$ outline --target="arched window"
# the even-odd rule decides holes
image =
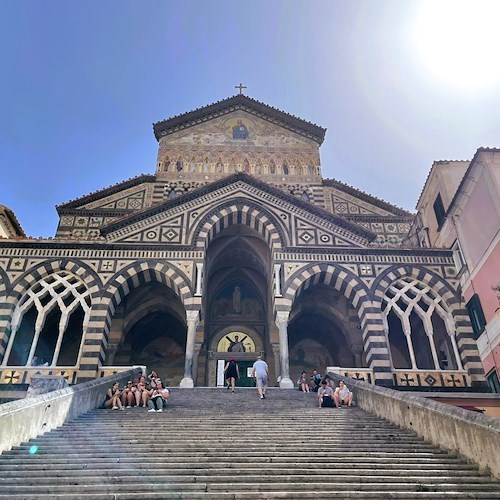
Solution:
[[[391,284],[385,293],[382,303],[382,313],[390,350],[393,367],[405,369],[462,369],[454,334],[454,323],[453,318],[445,302],[430,286],[410,277],[404,277]]]
[[[61,271],[44,278],[25,294],[14,311],[12,319],[12,330],[2,365],[15,366],[75,366],[78,362],[82,339],[90,316],[91,302],[90,292],[82,280],[69,272]]]

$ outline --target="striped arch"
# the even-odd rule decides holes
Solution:
[[[7,288],[11,287],[10,286],[10,281],[8,277],[8,276],[4,270],[0,268],[0,294],[2,294],[6,292]]]
[[[275,216],[270,211],[250,200],[246,199],[232,200],[218,206],[206,214],[194,232],[194,243],[196,247],[206,249],[215,236],[228,227],[234,224],[243,224],[257,231],[264,239],[272,250],[279,249],[285,247],[289,241],[288,235],[284,227]]]
[[[384,332],[380,310],[373,307],[367,288],[353,272],[339,265],[324,264],[315,264],[298,271],[290,277],[284,287],[286,291],[283,303],[287,305],[290,311],[294,302],[303,291],[316,284],[325,284],[331,286],[344,295],[357,312],[363,335],[365,357],[369,366],[373,369],[377,384],[392,384],[392,372],[388,348]]]
[[[94,378],[98,367],[104,362],[112,319],[117,307],[131,290],[143,284],[150,282],[159,282],[171,289],[179,298],[186,308],[192,308],[191,299],[192,293],[190,282],[184,273],[171,264],[160,262],[143,261],[134,263],[127,267],[120,270],[106,285],[106,290],[102,291],[99,301],[92,310],[83,349],[83,356],[85,363],[80,366],[81,374],[79,381]]]
[[[8,293],[7,291],[10,286],[10,282],[6,273],[0,268],[0,362],[7,346],[8,339],[8,335],[6,333],[6,328],[9,324],[12,313],[12,309],[8,301]]]
[[[11,319],[17,304],[24,294],[43,278],[60,271],[66,271],[80,278],[85,284],[89,290],[92,298],[92,303],[97,298],[102,285],[101,281],[96,273],[86,265],[80,261],[72,261],[68,259],[54,259],[45,261],[40,264],[13,282],[7,294],[6,299],[0,307],[0,360],[2,360],[8,341],[11,331]]]
[[[484,383],[484,372],[467,310],[461,306],[461,297],[442,277],[424,267],[407,265],[390,268],[374,282],[373,287],[374,302],[379,310],[386,291],[391,284],[401,278],[408,277],[415,279],[431,287],[433,291],[443,299],[454,321],[455,333],[455,338],[463,367],[469,374],[473,383]]]

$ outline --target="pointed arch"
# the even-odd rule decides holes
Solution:
[[[156,281],[165,285],[177,295],[186,309],[192,307],[190,300],[192,296],[192,287],[190,281],[182,271],[170,263],[149,261],[138,261],[121,270],[113,276],[106,285],[106,289],[101,292],[98,307],[93,308],[88,329],[89,337],[84,341],[83,354],[86,360],[84,365],[80,366],[80,370],[84,370],[79,377],[79,381],[92,378],[96,370],[104,361],[109,338],[109,334],[112,318],[117,307],[128,293],[133,289],[147,282]]]
[[[358,314],[359,322],[362,331],[366,361],[373,370],[378,383],[385,384],[390,384],[392,380],[391,366],[388,348],[384,333],[380,310],[375,309],[370,298],[368,289],[358,276],[348,269],[341,266],[324,263],[315,263],[297,271],[287,279],[283,289],[287,291],[282,302],[290,311],[294,302],[304,290],[317,284],[323,284],[331,286],[345,296]]]
[[[272,250],[283,248],[289,244],[290,237],[282,223],[270,211],[254,202],[247,199],[238,198],[219,205],[207,213],[198,224],[194,231],[193,241],[196,247],[206,249],[215,236],[230,225],[237,224],[243,224],[248,226],[257,231],[264,239]]]

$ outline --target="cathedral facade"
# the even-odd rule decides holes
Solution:
[[[233,356],[240,366],[240,385],[251,385],[250,368],[258,353],[269,362],[272,378],[284,388],[292,387],[301,370],[328,369],[381,385],[423,389],[471,388],[484,385],[484,374],[468,316],[457,289],[457,272],[451,251],[424,247],[415,230],[415,215],[337,180],[323,178],[319,151],[327,130],[241,94],[154,124],[158,150],[155,173],[142,175],[57,206],[59,222],[55,239],[30,240],[21,235],[0,240],[0,383],[28,383],[32,373],[62,374],[70,383],[85,381],[135,365],[156,369],[169,384],[183,387],[223,385],[223,365]]]

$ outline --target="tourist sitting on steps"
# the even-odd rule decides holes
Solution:
[[[311,378],[311,390],[314,392],[318,392],[322,378],[318,371],[314,369],[312,374],[310,378]]]
[[[298,381],[299,386],[299,390],[300,390],[307,393],[310,392],[309,389],[307,378],[307,375],[305,371],[303,371]]]
[[[321,380],[321,386],[318,390],[318,408],[327,407],[334,408],[334,401],[333,396],[334,392],[332,388],[328,385],[326,380]]]
[[[344,404],[350,407],[352,404],[353,393],[348,389],[343,380],[339,381],[339,386],[335,389],[334,398],[335,403],[338,408],[343,404]]]
[[[125,410],[120,400],[121,391],[119,389],[119,385],[117,381],[112,387],[108,389],[106,395],[106,399],[104,403],[104,408],[111,408],[114,410]]]
[[[169,390],[163,387],[162,382],[158,377],[155,382],[156,382],[156,387],[151,389],[149,392],[149,399],[147,403],[148,407],[148,412],[162,412],[167,405],[167,399],[169,396]]]

